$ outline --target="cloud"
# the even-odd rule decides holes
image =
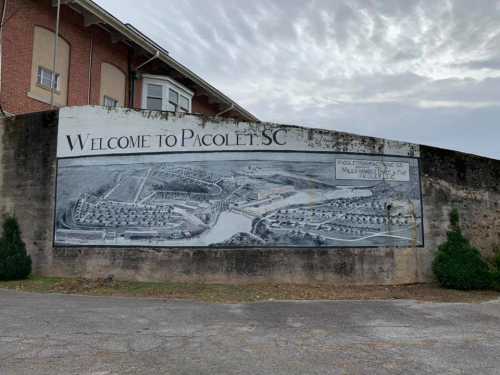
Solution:
[[[457,65],[460,67],[468,69],[484,69],[499,70],[500,72],[500,56],[492,56],[494,57],[463,63]]]
[[[139,10],[134,0],[98,0],[101,5],[124,21],[132,23],[167,49],[177,59],[265,121],[303,124],[429,144],[500,158],[500,126],[496,125],[500,114],[500,14],[498,1],[488,0],[473,3],[468,0],[429,1],[371,0],[255,0],[251,1],[235,0],[179,0],[174,3],[143,0]]]

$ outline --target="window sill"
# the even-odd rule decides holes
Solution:
[[[30,98],[46,104],[51,104],[50,101],[50,94],[48,98],[47,98],[44,96],[28,91],[26,95]],[[65,106],[64,105],[57,102],[57,98],[54,98],[54,106],[59,107]]]
[[[45,86],[39,83],[36,83],[36,85],[37,87],[46,91],[49,93],[51,93],[51,88],[47,86]],[[57,89],[53,91],[55,95],[60,95],[60,89]]]

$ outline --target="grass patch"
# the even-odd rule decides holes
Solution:
[[[500,298],[500,293],[493,291],[463,291],[443,289],[436,285],[424,284],[397,286],[336,286],[325,284],[309,284],[305,285],[268,283],[248,284],[240,285],[226,284],[185,283],[165,282],[157,283],[149,282],[119,281],[102,279],[94,280],[76,278],[32,277],[26,280],[0,282],[0,288],[29,292],[78,294],[100,296],[116,296],[169,299],[186,299],[214,303],[244,303],[275,300],[338,300],[347,299],[356,300],[379,299],[413,299],[423,301],[448,302],[480,302]]]

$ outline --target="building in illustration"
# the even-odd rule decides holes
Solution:
[[[124,24],[95,3],[89,0],[60,0],[59,37],[55,48],[55,36],[57,16],[57,0],[0,0],[0,8],[2,12],[0,105],[7,115],[49,110],[52,102],[56,107],[88,105],[98,105],[196,113],[229,117],[244,121],[257,121],[253,115],[176,60],[163,48],[129,24]],[[54,50],[57,50],[55,72],[53,68]]]

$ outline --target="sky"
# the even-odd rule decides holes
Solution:
[[[194,0],[97,0],[96,2],[121,20],[132,24],[169,51],[170,55],[264,121],[336,130],[448,148],[500,159],[500,0],[455,1],[427,0]]]

